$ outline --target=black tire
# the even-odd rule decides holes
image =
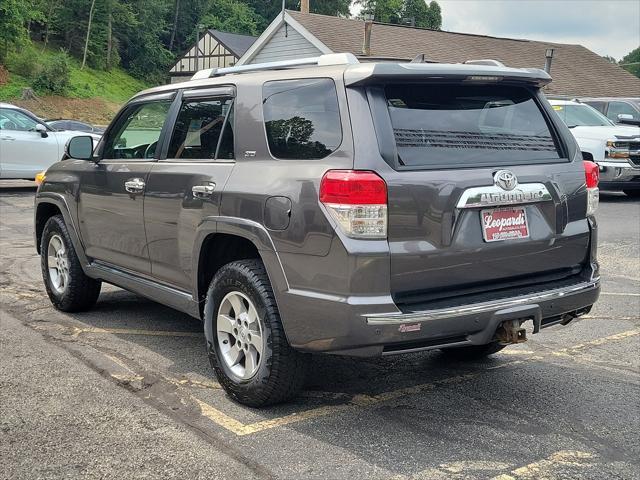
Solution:
[[[308,366],[308,356],[292,349],[286,338],[272,289],[263,263],[256,259],[250,259],[231,262],[220,269],[211,282],[207,294],[204,313],[205,328],[208,332],[207,337],[207,348],[210,362],[221,385],[231,398],[242,404],[253,407],[261,407],[286,401],[297,395],[303,388]],[[233,373],[221,355],[216,326],[216,321],[221,303],[225,296],[234,291],[245,295],[254,305],[261,323],[263,342],[263,351],[256,374],[246,380]]]
[[[626,189],[622,191],[628,196],[632,198],[640,198],[640,189]]]
[[[484,345],[475,345],[460,347],[454,347],[441,350],[442,354],[452,359],[459,360],[474,360],[483,358],[489,356],[498,352],[505,348],[508,345],[503,345],[495,342]]]
[[[40,245],[42,274],[47,293],[54,307],[64,312],[76,312],[90,309],[96,302],[100,293],[101,282],[88,277],[84,272],[76,253],[64,220],[60,214],[48,219],[44,227]],[[52,284],[49,274],[48,256],[47,254],[50,240],[55,235],[61,238],[66,253],[68,268],[68,282],[63,292],[58,292]]]

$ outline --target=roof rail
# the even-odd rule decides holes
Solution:
[[[505,65],[501,62],[497,60],[491,59],[475,59],[471,60],[468,60],[463,62],[464,64],[477,65],[486,65],[500,67],[505,67]]]
[[[256,64],[241,65],[237,66],[220,68],[214,68],[199,70],[192,76],[191,80],[203,79],[235,73],[240,73],[267,70],[274,70],[305,66],[319,66],[355,64],[359,63],[356,57],[350,53],[333,53],[312,57]]]

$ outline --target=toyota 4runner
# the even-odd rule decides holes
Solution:
[[[332,54],[310,59],[200,71],[191,81],[154,88],[136,95],[117,115],[94,149],[92,137],[76,137],[67,144],[67,159],[50,167],[35,199],[35,234],[47,292],[55,307],[66,312],[87,309],[95,303],[104,280],[203,320],[208,355],[219,381],[231,397],[246,405],[261,406],[289,399],[302,388],[310,352],[370,357],[439,348],[459,358],[487,355],[526,339],[525,324],[535,333],[542,328],[567,323],[590,310],[600,291],[596,249],[597,165],[584,161],[572,135],[539,91],[551,78],[541,70],[508,68],[494,61],[441,64],[359,63],[351,54]]]

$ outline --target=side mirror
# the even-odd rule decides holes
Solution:
[[[35,131],[40,133],[40,134],[42,138],[46,138],[48,137],[48,133],[47,129],[44,125],[40,124],[37,124],[35,127]]]
[[[618,114],[617,116],[617,120],[619,123],[632,124],[636,124],[634,125],[640,124],[640,120],[635,120],[632,114]]]
[[[93,138],[90,136],[77,136],[70,139],[66,144],[65,151],[66,156],[72,159],[85,160],[92,160],[93,150]]]

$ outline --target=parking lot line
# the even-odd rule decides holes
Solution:
[[[634,293],[616,292],[601,292],[601,295],[616,296],[640,296],[640,293]]]
[[[198,332],[178,331],[149,330],[143,329],[111,328],[106,328],[90,327],[84,328],[72,327],[73,331],[72,336],[77,336],[84,333],[101,334],[112,334],[135,335],[162,336],[179,337],[203,337],[203,333]]]
[[[550,478],[552,477],[554,467],[559,466],[571,466],[585,468],[593,464],[592,460],[595,456],[594,454],[587,452],[571,450],[562,450],[551,455],[544,459],[513,470],[508,474],[503,474],[492,478],[491,480],[506,480],[527,479]]]
[[[640,329],[634,329],[600,338],[551,352],[552,355],[561,356],[566,356],[589,347],[599,346],[614,341],[622,340],[628,338],[635,336],[640,335]]]

